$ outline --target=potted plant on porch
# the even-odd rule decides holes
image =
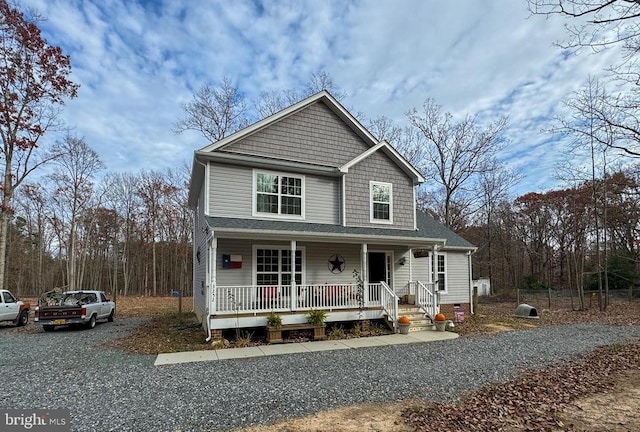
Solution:
[[[439,313],[435,315],[434,320],[437,332],[438,331],[445,331],[446,325],[446,318],[444,314],[440,313]]]
[[[281,316],[273,312],[271,312],[267,317],[267,339],[269,343],[282,343],[282,334],[281,330],[282,326],[282,320]]]
[[[408,317],[404,316],[403,316],[398,319],[399,330],[401,334],[407,334],[409,333],[410,325],[410,321]]]
[[[307,313],[306,318],[307,323],[313,326],[314,334],[314,340],[324,339],[325,335],[325,323],[327,312],[323,310],[316,310],[312,309]]]

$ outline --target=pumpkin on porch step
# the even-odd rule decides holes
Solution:
[[[408,317],[404,316],[403,316],[399,318],[398,321],[399,324],[410,324],[410,321]]]
[[[441,313],[439,313],[435,315],[435,321],[445,321],[446,319],[445,315]]]

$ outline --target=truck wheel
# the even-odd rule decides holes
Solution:
[[[109,323],[114,321],[114,310],[112,310],[107,319]]]
[[[17,319],[16,326],[24,326],[27,324],[28,320],[29,313],[27,310],[23,310]]]
[[[86,326],[87,326],[88,329],[91,329],[95,328],[96,324],[96,315],[92,315],[89,321]]]
[[[45,332],[50,332],[54,330],[54,326],[52,325],[43,325],[43,328]]]

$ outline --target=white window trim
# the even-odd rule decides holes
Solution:
[[[370,215],[370,223],[379,224],[393,224],[393,187],[392,183],[383,182],[375,181],[369,181],[369,189],[370,195],[369,199]],[[375,219],[374,216],[373,188],[374,185],[387,186],[389,187],[389,219],[387,220]]]
[[[306,209],[305,200],[306,191],[305,184],[305,176],[301,174],[295,174],[283,172],[253,169],[252,178],[252,216],[254,217],[293,220],[306,220],[305,207]],[[267,174],[301,179],[301,215],[279,214],[264,212],[257,212],[257,174]],[[280,199],[281,195],[279,190],[278,195],[279,199],[278,206],[279,213],[281,204]]]
[[[281,251],[286,250],[291,251],[291,247],[288,245],[276,245],[254,244],[252,252],[252,285],[257,287],[257,249],[275,249]],[[301,258],[302,262],[301,273],[301,285],[306,285],[306,248],[303,246],[298,246],[295,251],[301,251]],[[282,255],[280,252],[279,257],[279,266],[281,269],[282,263]],[[280,276],[282,273],[280,270],[279,272]]]
[[[438,290],[438,292],[445,294],[449,293],[448,292],[448,264],[447,253],[445,252],[437,252],[436,255],[435,265],[436,267],[436,271],[435,273],[439,275],[440,273],[438,270],[438,258],[436,257],[442,256],[444,259],[444,289],[442,290]]]

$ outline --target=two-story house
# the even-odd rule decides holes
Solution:
[[[416,208],[416,188],[425,181],[422,175],[387,142],[380,142],[369,132],[328,92],[323,91],[195,152],[189,199],[190,205],[196,209],[194,239],[194,308],[209,336],[220,337],[222,328],[265,326],[267,314],[273,311],[281,315],[284,324],[303,323],[308,310],[325,309],[328,322],[386,318],[392,324],[398,323],[398,301],[409,299],[429,317],[440,311],[451,313],[454,305],[471,310],[471,255],[475,247]]]

